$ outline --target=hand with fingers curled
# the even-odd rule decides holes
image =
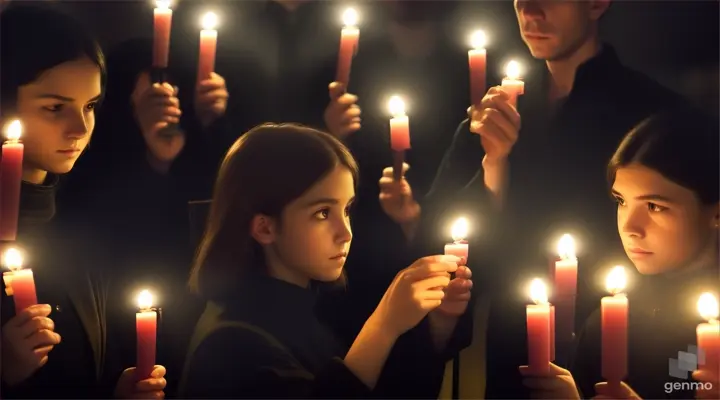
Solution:
[[[551,363],[548,372],[539,374],[532,370],[527,366],[519,366],[520,373],[523,377],[522,384],[531,391],[531,397],[534,399],[555,399],[576,400],[580,400],[580,395],[573,377],[569,371]]]
[[[445,290],[450,282],[450,273],[457,271],[458,257],[446,255],[435,255],[422,258],[416,261],[412,265],[398,273],[370,318],[377,322],[377,326],[381,326],[394,336],[398,337],[414,327],[419,323],[433,310],[440,306],[445,296]]]
[[[521,119],[517,110],[510,102],[510,96],[500,87],[496,86],[489,89],[487,93],[483,98],[479,107],[473,106],[468,110],[471,132],[480,136],[481,143],[485,152],[485,162],[501,162],[506,160],[517,140],[521,124]]]
[[[330,102],[324,112],[324,121],[329,132],[338,139],[343,140],[361,128],[361,110],[357,103],[358,99],[355,95],[347,93],[344,85],[338,82],[334,82],[329,85],[329,90]]]
[[[439,307],[432,311],[432,314],[441,314],[447,317],[460,317],[466,312],[471,298],[471,290],[473,286],[471,269],[466,266],[460,265],[456,271],[454,276],[445,290],[445,297]]]
[[[16,385],[26,380],[47,363],[49,354],[54,347],[62,341],[60,335],[54,332],[54,322],[48,317],[52,310],[50,305],[45,304],[30,306],[8,321],[2,328],[2,378],[5,383],[10,386]]]
[[[624,382],[611,383],[607,382],[603,382],[595,384],[595,389],[596,395],[592,398],[595,400],[643,400],[629,385]]]
[[[219,74],[212,72],[209,78],[201,81],[197,85],[195,90],[194,103],[195,113],[201,124],[205,129],[219,118],[223,116],[226,112],[229,98],[229,94],[225,79]]]
[[[421,208],[417,201],[413,197],[411,186],[405,178],[405,174],[410,168],[408,164],[404,163],[402,176],[402,180],[394,180],[393,167],[388,167],[383,170],[383,174],[379,181],[380,192],[379,199],[383,211],[396,223],[400,225],[405,225],[414,223],[420,218]]]
[[[165,378],[166,372],[165,366],[155,365],[150,377],[146,379],[139,380],[136,374],[136,368],[127,368],[121,375],[117,383],[115,391],[115,398],[120,399],[165,399],[165,394],[164,390],[167,383]]]

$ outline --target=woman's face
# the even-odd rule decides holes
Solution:
[[[703,205],[694,192],[667,179],[658,172],[638,164],[632,164],[618,169],[612,191],[618,203],[617,214],[618,231],[627,254],[641,274],[656,274],[693,266],[707,254],[716,251],[717,241],[718,205]]]
[[[95,125],[95,107],[101,95],[102,89],[100,68],[87,57],[60,64],[44,72],[34,81],[19,88],[17,102],[18,116],[23,124],[24,162],[25,169],[29,169],[61,174],[69,172],[88,144]]]

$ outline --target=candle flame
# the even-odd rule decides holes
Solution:
[[[627,275],[624,267],[620,266],[615,266],[609,273],[606,279],[606,287],[609,292],[614,295],[623,291],[627,284]]]
[[[505,70],[506,72],[506,77],[509,79],[519,79],[521,74],[520,71],[520,64],[516,61],[513,60],[508,63]]]
[[[467,219],[463,217],[457,219],[453,225],[451,230],[451,234],[453,241],[457,241],[464,240],[467,236],[469,228],[469,224]]]
[[[709,321],[718,319],[720,312],[719,308],[718,301],[712,293],[706,292],[700,296],[697,304],[698,310],[703,319],[705,319]]]
[[[358,19],[358,14],[355,9],[351,8],[349,8],[344,11],[342,18],[344,25],[348,27],[357,25]]]
[[[405,104],[403,100],[398,96],[392,96],[390,100],[388,105],[390,112],[393,116],[400,116],[405,114]]]
[[[7,139],[13,141],[17,141],[21,137],[22,131],[22,123],[18,120],[13,120],[7,125],[6,130],[6,135]]]
[[[156,8],[165,10],[170,9],[171,3],[171,1],[169,0],[156,0]]]
[[[560,239],[558,243],[558,252],[559,256],[563,259],[572,259],[576,258],[575,242],[572,236],[568,234],[564,234]]]
[[[16,271],[22,269],[23,259],[22,255],[20,251],[14,248],[10,248],[3,254],[3,263],[6,267],[12,271]]]
[[[201,24],[203,29],[207,30],[211,30],[216,28],[218,24],[218,15],[213,12],[208,12],[203,15],[203,16],[201,20]]]
[[[138,297],[138,305],[141,310],[146,310],[152,308],[153,298],[152,294],[147,290],[142,290],[144,291],[141,291]]]
[[[531,281],[530,287],[530,296],[532,301],[537,304],[544,304],[548,303],[548,297],[547,288],[544,282],[540,278],[536,278]]]
[[[470,42],[473,49],[484,49],[487,43],[487,37],[484,31],[482,30],[477,30],[471,35]]]

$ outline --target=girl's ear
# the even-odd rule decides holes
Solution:
[[[251,224],[251,235],[256,241],[262,245],[270,245],[275,241],[276,233],[276,228],[274,219],[268,216],[260,214],[258,214],[253,217]]]

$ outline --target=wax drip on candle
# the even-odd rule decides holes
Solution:
[[[22,134],[22,123],[18,120],[13,120],[7,125],[6,132],[6,137],[9,142],[18,142]]]
[[[461,217],[453,224],[451,232],[451,236],[454,242],[456,243],[460,242],[464,242],[467,236],[469,228],[469,224],[467,218]]]
[[[575,259],[576,257],[575,242],[572,236],[568,234],[564,234],[560,239],[558,243],[558,254],[561,259],[568,260]]]
[[[627,284],[627,275],[624,267],[620,266],[616,266],[611,270],[606,279],[606,286],[607,290],[610,294],[615,295],[619,294],[624,291]]]
[[[203,15],[203,16],[201,20],[201,25],[204,30],[213,30],[217,27],[218,23],[218,15],[213,12],[208,12]]]
[[[138,296],[138,306],[141,312],[142,311],[147,311],[152,310],[153,301],[153,297],[151,293],[147,290],[142,290]]]
[[[548,304],[548,294],[547,287],[543,281],[539,278],[536,278],[531,281],[530,288],[530,296],[532,301],[536,304]]]
[[[717,322],[720,315],[720,311],[718,301],[712,293],[706,292],[700,296],[698,301],[697,306],[699,312],[702,318],[710,322]]]
[[[485,32],[482,30],[478,30],[473,32],[470,39],[470,43],[472,48],[476,50],[484,49],[487,43],[487,38]]]

